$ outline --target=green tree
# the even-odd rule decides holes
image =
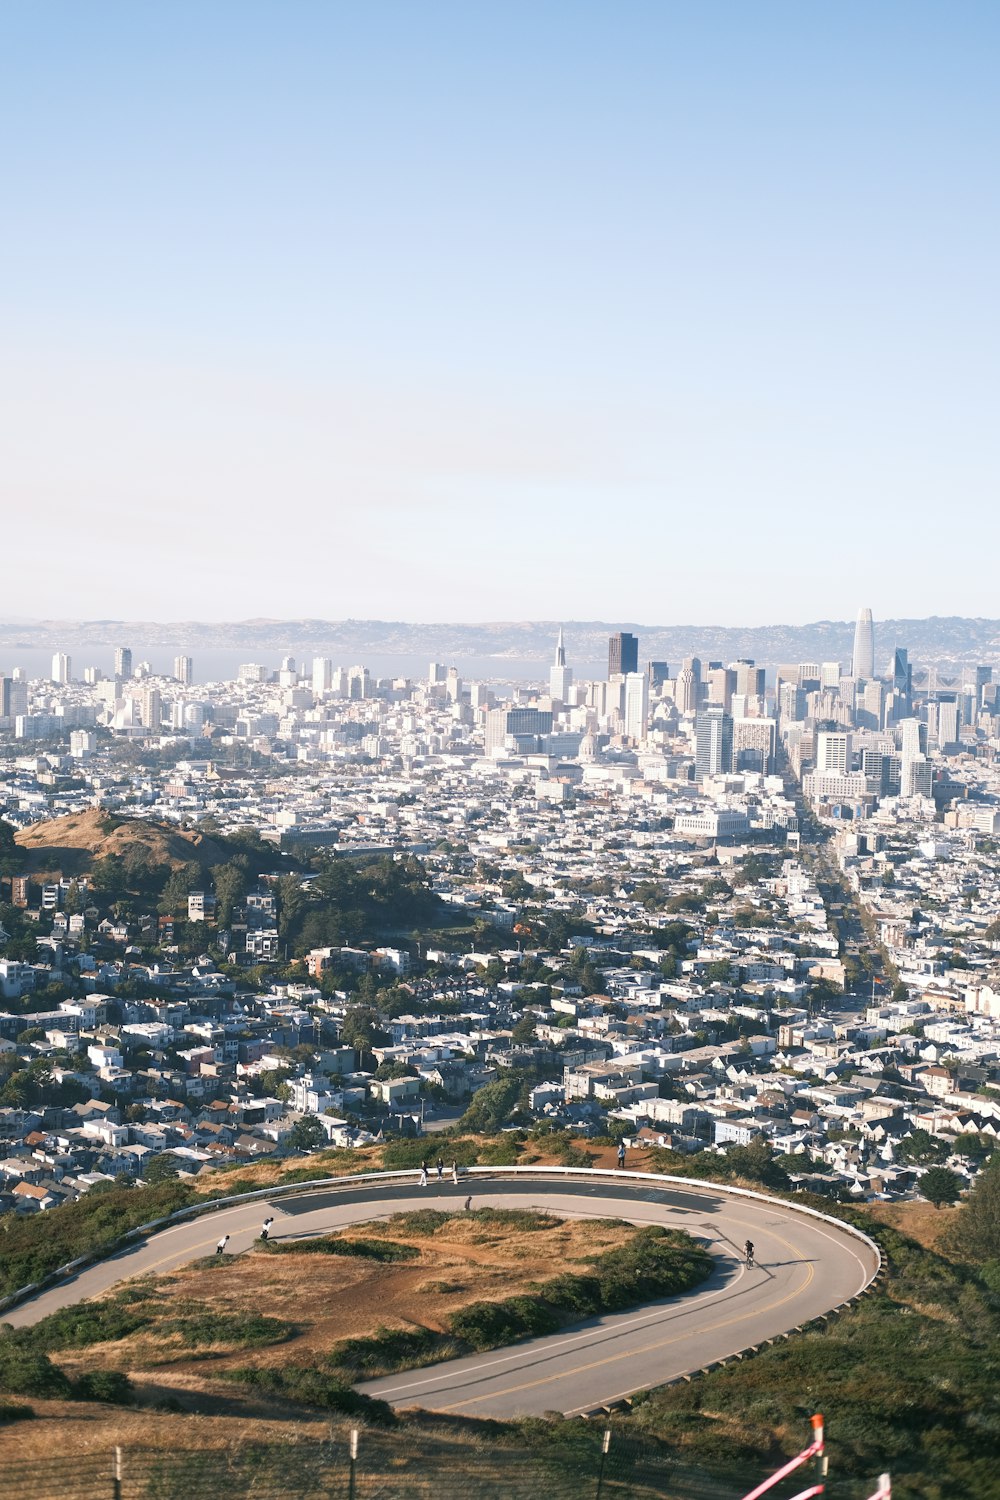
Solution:
[[[959,1199],[963,1181],[956,1173],[945,1167],[932,1165],[922,1176],[918,1185],[922,1196],[938,1209],[944,1204],[955,1204]]]
[[[522,1073],[515,1071],[481,1088],[475,1095],[459,1122],[458,1128],[462,1131],[485,1134],[490,1134],[498,1132],[517,1106],[524,1077]]]
[[[0,818],[0,874],[5,875],[17,874],[22,870],[26,857],[26,851],[16,844],[14,827],[4,820]]]
[[[178,917],[186,915],[188,894],[202,885],[201,868],[193,862],[188,862],[171,873],[164,884],[158,904],[158,910],[161,915]]]
[[[966,1259],[977,1262],[1000,1259],[1000,1153],[995,1153],[979,1174],[960,1210],[954,1232],[954,1242],[959,1253]]]
[[[293,1125],[287,1139],[288,1146],[297,1150],[310,1150],[325,1144],[327,1140],[326,1132],[316,1115],[305,1115]]]
[[[212,867],[212,873],[217,901],[217,917],[221,926],[228,928],[233,918],[234,910],[245,902],[249,886],[249,861],[246,855],[240,854],[223,864]]]
[[[996,1147],[992,1137],[976,1132],[964,1132],[957,1135],[952,1144],[952,1149],[954,1154],[963,1156],[973,1161],[982,1162],[992,1155]]]
[[[171,1152],[164,1152],[148,1160],[144,1167],[143,1174],[143,1180],[148,1185],[152,1185],[178,1177],[181,1165],[181,1159]]]
[[[917,1165],[928,1165],[942,1163],[951,1152],[948,1144],[923,1129],[916,1129],[901,1141],[898,1152],[900,1161]]]
[[[531,1014],[526,1014],[512,1027],[511,1040],[514,1045],[529,1045],[536,1037],[536,1017]]]
[[[348,1010],[341,1028],[340,1039],[344,1045],[355,1047],[360,1053],[370,1052],[373,1046],[384,1044],[388,1039],[386,1034],[379,1025],[379,1017],[377,1011],[370,1007],[358,1006]]]

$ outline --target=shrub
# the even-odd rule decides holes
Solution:
[[[431,1237],[442,1227],[453,1219],[457,1215],[434,1209],[420,1209],[394,1216],[390,1224],[379,1226],[371,1225],[370,1229],[377,1229],[384,1233],[394,1230],[398,1230],[421,1237]]]
[[[33,1408],[22,1403],[0,1399],[0,1425],[14,1421],[34,1418],[35,1414]]]
[[[537,1210],[483,1208],[451,1217],[459,1217],[466,1222],[471,1221],[487,1227],[516,1232],[532,1232],[550,1230],[560,1226],[562,1220]]]
[[[221,1373],[223,1378],[279,1397],[351,1416],[359,1416],[379,1425],[393,1425],[397,1419],[388,1403],[356,1393],[350,1385],[327,1371],[309,1366],[286,1366],[282,1368],[268,1367],[243,1367]]]
[[[47,1398],[68,1398],[73,1393],[69,1379],[58,1367],[54,1366],[44,1353],[21,1347],[8,1336],[0,1340],[0,1393]]]
[[[125,1373],[118,1371],[98,1371],[87,1372],[74,1382],[72,1393],[75,1399],[118,1404],[130,1404],[134,1389],[131,1381]]]
[[[17,1341],[40,1352],[81,1347],[125,1338],[150,1321],[149,1314],[130,1310],[116,1300],[85,1302],[55,1312],[31,1327],[19,1331],[15,1336]]]
[[[330,1366],[350,1381],[366,1378],[375,1378],[382,1374],[449,1357],[462,1352],[447,1336],[423,1327],[413,1327],[404,1329],[381,1328],[371,1337],[345,1340],[336,1343],[328,1358]]]
[[[291,1242],[268,1243],[268,1254],[323,1254],[364,1258],[382,1262],[395,1262],[419,1258],[420,1251],[414,1246],[389,1240],[376,1240],[363,1238],[351,1239],[330,1236]]]
[[[190,1316],[166,1320],[159,1325],[163,1332],[177,1334],[186,1347],[201,1347],[219,1344],[246,1347],[257,1347],[280,1342],[294,1332],[294,1325],[278,1319],[256,1314],[203,1312]]]
[[[520,1296],[500,1302],[477,1302],[457,1311],[449,1318],[452,1333],[478,1351],[492,1349],[524,1338],[548,1334],[557,1331],[562,1321],[557,1312],[538,1297]]]

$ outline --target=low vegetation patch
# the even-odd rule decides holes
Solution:
[[[394,1241],[363,1238],[345,1238],[338,1236],[325,1236],[298,1241],[268,1242],[265,1253],[275,1255],[319,1255],[352,1256],[382,1262],[395,1262],[418,1259],[420,1255],[420,1250],[411,1245]]]
[[[278,1368],[270,1366],[243,1367],[223,1372],[223,1378],[248,1388],[291,1401],[350,1416],[356,1416],[378,1425],[393,1425],[396,1419],[391,1407],[386,1403],[355,1392],[349,1383],[326,1370],[312,1366],[291,1365]]]
[[[403,1329],[382,1328],[369,1337],[344,1340],[336,1345],[329,1356],[329,1363],[341,1379],[351,1383],[458,1356],[467,1351],[458,1341],[444,1334],[422,1327]]]
[[[84,1347],[125,1338],[150,1323],[149,1303],[145,1301],[131,1306],[116,1298],[82,1303],[55,1312],[31,1327],[17,1330],[11,1337],[22,1347],[29,1346],[37,1352],[47,1352]]]
[[[46,1353],[27,1346],[17,1338],[12,1330],[6,1330],[0,1337],[0,1394],[53,1399],[98,1401],[128,1403],[132,1398],[132,1385],[127,1375],[118,1371],[98,1371],[85,1374],[75,1381],[49,1359]]]
[[[245,1348],[265,1346],[286,1340],[295,1330],[295,1325],[276,1318],[255,1314],[206,1311],[194,1315],[166,1319],[158,1323],[157,1332],[177,1335],[184,1346],[191,1348],[220,1345]]]

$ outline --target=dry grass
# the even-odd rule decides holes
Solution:
[[[955,1208],[936,1209],[930,1203],[922,1202],[876,1203],[865,1205],[865,1211],[878,1222],[883,1223],[916,1241],[924,1248],[947,1256],[946,1244],[947,1232],[953,1224],[959,1210]]]

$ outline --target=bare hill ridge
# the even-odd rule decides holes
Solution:
[[[173,869],[189,863],[196,863],[206,870],[225,861],[229,856],[224,848],[206,835],[139,818],[123,818],[98,809],[90,809],[84,812],[34,824],[16,833],[16,843],[28,852],[27,873],[34,876],[59,874],[68,878],[88,873],[96,860],[110,855],[121,857],[140,846],[153,864],[166,865]]]

